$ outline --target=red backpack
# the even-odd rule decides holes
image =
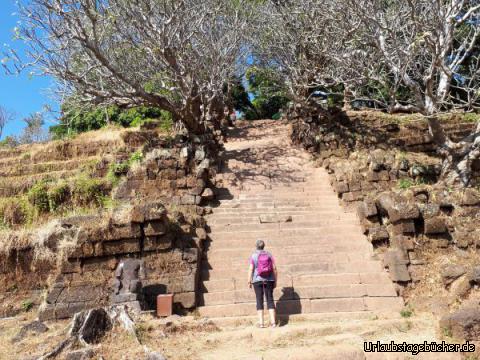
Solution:
[[[257,274],[261,277],[265,278],[269,276],[273,271],[273,264],[272,259],[269,253],[263,251],[259,253],[257,260]]]

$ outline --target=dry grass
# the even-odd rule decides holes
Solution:
[[[63,340],[67,332],[68,321],[50,322],[46,324],[49,329],[46,333],[36,335],[28,334],[22,341],[15,343],[10,342],[18,333],[23,326],[35,320],[36,313],[32,312],[14,318],[6,319],[0,319],[0,360],[7,360],[32,357],[41,355],[49,351],[62,340]]]

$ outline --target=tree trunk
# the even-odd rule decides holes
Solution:
[[[434,116],[427,117],[430,135],[437,146],[437,151],[443,158],[442,169],[440,179],[450,185],[454,185],[458,184],[464,187],[472,186],[473,171],[472,166],[474,161],[480,158],[480,123],[477,127],[475,133],[456,143],[450,140],[446,134],[438,118]]]

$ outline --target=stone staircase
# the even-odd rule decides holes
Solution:
[[[238,136],[233,132],[230,142],[226,146],[225,165],[220,178],[224,185],[224,190],[219,196],[219,202],[207,219],[210,230],[208,248],[202,263],[201,273],[203,288],[198,309],[201,316],[218,317],[247,316],[255,313],[255,299],[253,291],[248,288],[246,279],[249,257],[254,250],[255,241],[260,238],[266,241],[266,249],[274,254],[279,272],[279,280],[274,293],[279,315],[315,313],[386,311],[398,312],[403,306],[403,300],[397,296],[394,286],[379,260],[375,259],[372,246],[362,234],[356,215],[342,209],[329,183],[328,174],[322,169],[314,167],[307,154],[289,146],[287,126],[278,123],[262,122],[237,130]]]

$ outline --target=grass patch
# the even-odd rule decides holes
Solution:
[[[128,159],[122,162],[118,163],[111,163],[108,171],[106,177],[107,181],[114,187],[118,185],[120,181],[122,176],[126,175],[130,169],[134,164],[139,163],[143,160],[143,154],[141,150],[137,150],[136,152],[132,153]]]
[[[409,318],[413,316],[414,312],[414,310],[409,306],[406,307],[400,311],[400,314],[402,318]]]
[[[415,185],[415,182],[408,178],[404,178],[406,179],[400,179],[397,184],[397,187],[400,189],[404,189],[402,190],[408,189],[414,185]]]
[[[27,299],[28,300],[24,300],[21,304],[21,307],[24,312],[29,312],[33,307],[33,303],[32,301]]]

